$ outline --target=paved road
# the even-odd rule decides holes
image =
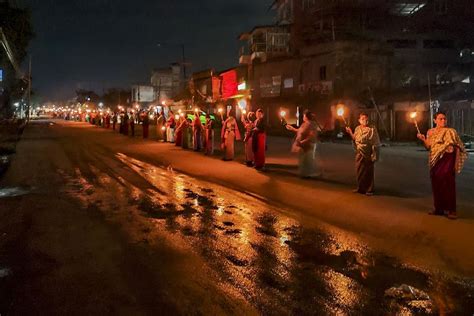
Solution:
[[[291,175],[292,169],[289,156],[270,152],[271,172],[261,174],[236,162],[227,163],[168,145],[127,138],[83,123],[37,121],[28,127],[19,145],[11,167],[0,184],[0,314],[8,314],[269,314],[398,314],[409,315],[416,312],[466,314],[474,312],[474,283],[469,258],[456,263],[462,251],[469,252],[469,242],[463,247],[450,247],[451,238],[465,238],[473,227],[466,204],[470,197],[460,197],[466,218],[456,222],[426,216],[416,209],[429,199],[425,189],[411,193],[397,174],[413,163],[416,170],[424,167],[423,153],[407,151],[403,156],[388,156],[385,163],[399,162],[397,169],[381,167],[378,177],[396,177],[401,186],[380,185],[381,196],[368,199],[348,193],[351,181],[349,176],[341,177],[340,163],[349,169],[350,150],[345,146],[326,145],[322,153],[324,160],[324,181],[303,181]],[[407,300],[394,299],[387,290],[408,284]],[[426,185],[426,180],[412,176],[421,185]],[[420,241],[403,243],[415,237]],[[423,223],[423,230],[414,223]]]

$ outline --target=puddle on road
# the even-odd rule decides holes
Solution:
[[[237,291],[263,314],[378,314],[403,315],[452,313],[465,314],[474,303],[474,283],[470,279],[463,284],[428,274],[413,267],[409,267],[386,255],[373,252],[353,236],[346,233],[326,228],[310,228],[299,222],[284,215],[285,211],[274,207],[247,194],[192,178],[174,171],[170,168],[160,168],[118,153],[116,158],[146,184],[137,185],[137,179],[131,180],[132,175],[113,174],[94,169],[95,177],[99,183],[93,185],[77,170],[75,179],[69,187],[82,196],[83,200],[100,208],[107,214],[122,214],[132,221],[130,205],[150,224],[143,227],[141,232],[149,237],[143,239],[148,244],[154,233],[164,238],[170,245],[197,253],[216,274],[222,287],[230,292]],[[400,299],[385,295],[386,290],[403,285],[428,293],[430,299],[429,304],[421,305],[414,301]],[[121,203],[120,196],[127,202]]]
[[[23,188],[17,187],[14,187],[10,188],[0,188],[0,198],[15,197],[25,195],[29,193],[30,193],[30,191]]]

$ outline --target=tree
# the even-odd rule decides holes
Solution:
[[[76,89],[77,101],[77,102],[82,103],[80,104],[88,102],[96,104],[100,101],[100,99],[99,95],[95,92],[91,90],[78,89],[77,91]]]
[[[20,65],[27,55],[27,48],[29,43],[34,36],[31,20],[31,15],[29,10],[16,8],[11,6],[8,1],[0,2],[0,26],[6,36],[15,59]],[[11,95],[21,95],[22,91],[17,89],[25,88],[21,81],[25,78],[17,78],[13,67],[7,58],[5,51],[0,46],[0,65],[4,71],[3,92],[0,92],[0,116],[11,116],[12,110],[9,106]]]
[[[131,91],[129,90],[118,88],[110,88],[103,94],[102,99],[106,107],[109,107],[113,109],[118,105],[129,106],[130,100]]]

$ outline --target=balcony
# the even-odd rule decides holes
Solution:
[[[251,63],[251,55],[247,55],[249,54],[245,55],[240,55],[239,60],[239,64],[243,65],[247,65]]]

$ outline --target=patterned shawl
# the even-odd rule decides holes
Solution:
[[[464,163],[467,158],[467,153],[464,145],[459,136],[455,130],[451,128],[434,128],[429,131],[428,136],[428,142],[430,146],[430,154],[429,158],[430,168],[433,168],[439,160],[443,157],[444,153],[446,153],[450,146],[454,147],[456,154],[456,158],[455,169],[457,173],[460,173],[463,167]]]

